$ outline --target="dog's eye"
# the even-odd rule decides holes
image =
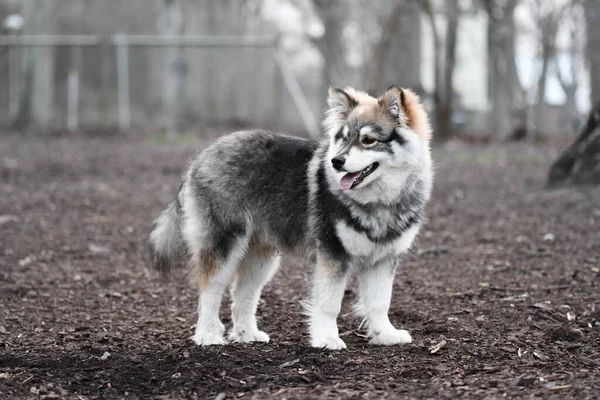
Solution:
[[[361,142],[363,145],[368,146],[372,145],[377,141],[373,138],[371,137],[363,137],[361,140]]]

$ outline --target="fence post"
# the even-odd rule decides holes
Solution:
[[[131,125],[130,112],[129,62],[128,45],[127,39],[125,35],[120,34],[114,36],[114,42],[116,46],[117,64],[118,106],[119,129],[124,130],[129,129]]]
[[[21,81],[19,57],[20,53],[18,48],[7,46],[8,72],[9,104],[9,119],[12,120],[17,114],[19,109],[20,95],[20,83]]]
[[[79,46],[73,46],[71,49],[71,63],[67,83],[67,126],[69,131],[76,131],[79,126],[78,122],[79,102],[80,76],[80,65],[82,48]]]

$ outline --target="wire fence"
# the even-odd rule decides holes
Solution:
[[[5,123],[29,117],[37,127],[46,125],[76,130],[83,126],[116,126],[123,130],[142,125],[160,125],[172,132],[190,124],[237,121],[252,125],[289,126],[304,130],[314,137],[319,133],[317,111],[312,100],[306,95],[285,54],[279,47],[277,37],[260,35],[250,36],[197,36],[115,35],[105,37],[97,35],[15,35],[0,37],[0,78],[6,82],[6,89],[0,95],[0,116]]]

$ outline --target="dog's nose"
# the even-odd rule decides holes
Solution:
[[[341,156],[338,155],[331,159],[331,161],[333,166],[336,170],[340,170],[343,166],[344,165],[346,160],[345,157]]]

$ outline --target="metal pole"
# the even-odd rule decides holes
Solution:
[[[118,96],[118,109],[119,127],[122,131],[130,128],[130,116],[129,71],[128,44],[126,36],[122,35],[118,35],[114,36],[117,53],[117,74]]]
[[[76,131],[78,128],[79,90],[80,67],[81,51],[82,51],[81,47],[76,46],[71,48],[71,64],[67,84],[67,126],[70,131]]]
[[[20,81],[18,65],[15,65],[17,60],[18,50],[16,49],[12,49],[7,47],[8,65],[8,76],[9,98],[9,116],[11,119],[15,117],[18,111],[19,105],[19,79]]]
[[[34,47],[63,46],[97,46],[100,42],[100,36],[94,35],[0,35],[0,46]]]

